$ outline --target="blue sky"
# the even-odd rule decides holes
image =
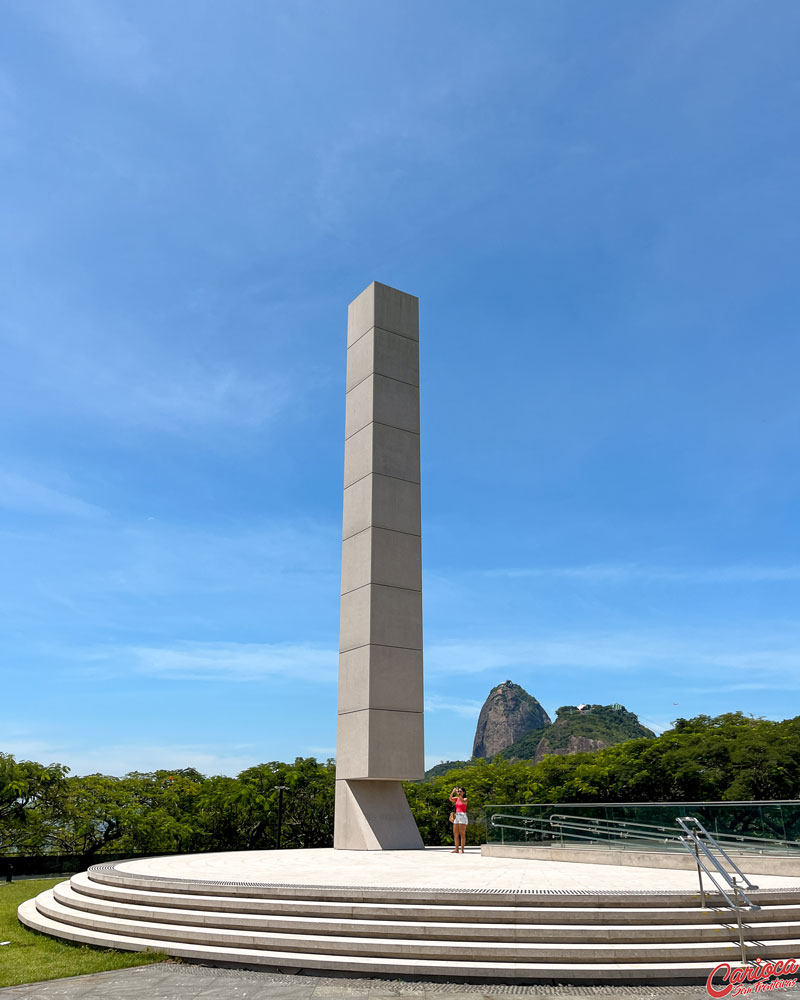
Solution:
[[[0,0],[0,645],[3,662],[1,749],[89,772],[195,765],[208,773],[232,773],[259,761],[334,754],[346,304],[375,278],[421,296],[424,593],[428,762],[469,756],[478,707],[492,686],[511,677],[553,710],[563,703],[621,701],[658,729],[677,717],[739,709],[776,718],[800,714],[800,493],[797,308],[800,9],[788,2],[504,2],[315,3],[80,0]]]

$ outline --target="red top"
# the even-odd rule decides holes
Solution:
[[[456,799],[455,810],[458,813],[467,813],[467,808],[466,801],[459,797]]]

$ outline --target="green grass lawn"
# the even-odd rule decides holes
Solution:
[[[167,955],[153,952],[125,952],[99,949],[70,943],[31,931],[23,926],[17,919],[17,908],[20,903],[61,882],[62,878],[55,879],[29,880],[0,884],[0,941],[11,941],[10,945],[0,947],[0,987],[5,987],[53,979],[132,967],[167,960]]]

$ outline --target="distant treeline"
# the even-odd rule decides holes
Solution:
[[[120,778],[101,775],[71,776],[63,765],[16,761],[12,756],[0,753],[0,854],[78,854],[88,863],[105,851],[121,854],[267,849],[276,846],[278,785],[285,785],[281,845],[285,847],[323,847],[332,845],[335,763],[299,758],[292,764],[273,762],[248,768],[236,777],[207,777],[193,769],[134,772]],[[673,728],[656,739],[636,739],[592,753],[547,757],[538,764],[501,760],[472,762],[426,781],[405,784],[410,804],[426,844],[450,843],[448,794],[456,783],[467,788],[471,818],[469,842],[483,842],[482,810],[485,804],[555,802],[600,802],[795,799],[800,797],[800,717],[778,723],[736,713],[677,720]]]

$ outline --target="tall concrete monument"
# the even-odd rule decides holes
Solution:
[[[348,312],[344,489],[336,794],[334,848],[349,850],[415,849],[423,845],[400,782],[424,776],[421,551],[418,298],[375,281],[350,304]]]

